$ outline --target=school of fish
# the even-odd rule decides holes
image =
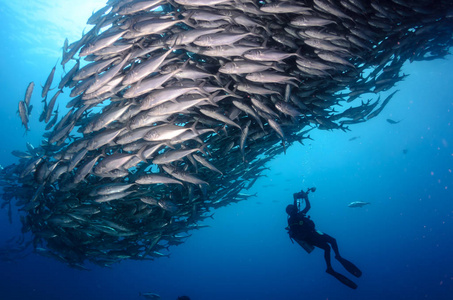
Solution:
[[[86,261],[106,267],[125,259],[139,260],[167,256],[169,247],[183,242],[191,230],[203,227],[200,221],[212,215],[212,210],[252,196],[245,193],[263,173],[268,162],[296,141],[302,143],[311,129],[348,130],[348,125],[365,121],[378,116],[396,92],[383,99],[362,101],[361,95],[389,90],[407,75],[401,74],[401,68],[406,61],[432,60],[446,56],[453,41],[453,4],[446,0],[385,0],[375,1],[353,0],[260,1],[252,0],[153,0],[149,1],[109,0],[105,7],[94,13],[86,23],[93,26],[77,41],[64,43],[61,63],[67,71],[53,97],[47,100],[54,83],[55,66],[42,88],[44,108],[39,118],[46,123],[46,132],[39,147],[27,143],[27,151],[13,151],[20,161],[0,170],[3,207],[19,206],[23,233],[31,232],[33,251],[59,260],[73,267],[83,268]],[[18,109],[21,121],[27,131],[32,106],[30,101],[35,84],[31,82]],[[72,101],[56,104],[61,91],[69,91]],[[70,112],[58,117],[58,105],[67,107]]]

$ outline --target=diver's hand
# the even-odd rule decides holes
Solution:
[[[308,197],[307,193],[302,190],[298,193],[296,193],[292,196],[294,196],[294,199],[307,199]]]

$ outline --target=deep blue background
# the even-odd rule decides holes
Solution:
[[[139,299],[138,292],[156,292],[166,300],[185,294],[193,300],[226,299],[311,299],[315,300],[358,299],[451,299],[453,292],[453,175],[453,131],[452,126],[453,94],[453,56],[445,60],[405,64],[403,72],[411,75],[395,87],[400,90],[380,115],[368,122],[351,126],[351,132],[317,130],[310,132],[315,141],[306,140],[305,146],[295,145],[269,164],[270,170],[247,192],[258,193],[257,197],[215,211],[214,220],[205,220],[210,227],[192,233],[186,243],[171,249],[171,257],[149,262],[124,261],[110,269],[95,267],[90,271],[77,271],[51,259],[32,254],[21,260],[13,262],[0,261],[0,299]],[[0,0],[0,33],[2,37],[0,79],[2,86],[2,104],[0,108],[0,165],[8,165],[16,160],[10,153],[13,149],[24,150],[26,141],[38,145],[44,128],[37,121],[40,104],[41,87],[59,56],[64,37],[69,36],[71,42],[79,38],[85,22],[92,10],[102,7],[104,1],[77,1],[77,8],[71,9],[72,0],[28,1],[26,6]],[[297,245],[291,243],[284,229],[286,225],[285,207],[292,201],[292,193],[316,185],[317,191],[311,195],[312,207],[310,213],[318,228],[336,238],[343,256],[358,265],[363,271],[363,276],[355,281],[360,287],[351,291],[326,273],[322,250],[317,249],[309,255]],[[36,83],[32,103],[35,107],[32,113],[31,130],[25,137],[17,112],[17,103],[22,100],[29,81]],[[5,208],[0,213],[0,245],[20,232],[18,214],[14,210],[14,223],[9,225]],[[367,201],[373,203],[363,208],[350,208],[346,205],[352,201]],[[334,260],[334,269],[345,274],[344,269]],[[385,122],[388,117],[402,122],[394,125]],[[67,94],[59,97],[61,113]],[[378,95],[366,94],[362,99],[376,99]],[[380,95],[383,100],[393,90]],[[56,79],[63,74],[59,66]]]

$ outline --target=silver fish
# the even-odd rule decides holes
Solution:
[[[50,90],[50,86],[51,86],[56,69],[56,64],[52,69],[48,77],[47,78],[45,83],[43,87],[41,97],[46,99],[48,91]]]

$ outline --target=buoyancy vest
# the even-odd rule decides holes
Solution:
[[[315,233],[315,225],[313,221],[308,217],[302,213],[298,213],[298,214],[289,217],[288,220],[288,228],[290,237],[296,239],[304,239],[308,236],[310,236],[314,231]]]

